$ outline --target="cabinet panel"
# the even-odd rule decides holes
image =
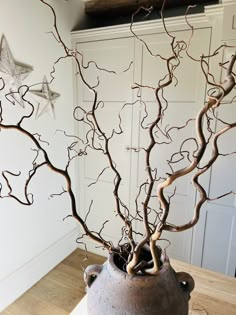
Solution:
[[[122,133],[114,136],[109,142],[109,149],[111,152],[112,157],[117,166],[117,168],[121,174],[123,181],[129,181],[129,176],[127,180],[127,167],[129,170],[130,162],[130,155],[126,148],[130,145],[131,139],[131,135],[132,107],[127,107],[123,108],[124,103],[112,102],[105,102],[101,108],[97,112],[97,121],[101,126],[107,137],[110,137],[114,129],[118,134],[122,128]],[[85,158],[85,163],[84,167],[85,177],[93,181],[95,180],[103,169],[109,166],[109,162],[106,155],[99,151],[88,149],[88,154]],[[100,178],[102,180],[111,181],[112,175],[110,171],[105,171]],[[96,139],[96,147],[104,146],[104,142],[101,138],[100,140]],[[84,126],[83,133],[84,135],[86,132],[87,126]],[[120,124],[120,117],[122,121]]]
[[[227,272],[227,268],[231,244],[230,240],[232,235],[234,224],[234,215],[232,209],[224,209],[224,211],[216,211],[216,209],[210,209],[210,206],[208,212],[207,210],[205,225],[205,233],[203,249],[202,263],[202,267],[206,268],[223,273]],[[224,233],[220,233],[223,225],[224,227]],[[211,249],[209,252],[209,248]]]
[[[219,156],[216,162],[213,166],[211,170],[211,174],[209,186],[209,192],[211,198],[217,198],[217,197],[232,191],[236,191],[236,184],[235,180],[236,176],[236,166],[235,168],[236,160],[236,155],[234,154],[226,156],[228,154],[236,152],[236,145],[235,141],[236,135],[236,129],[234,128],[224,135],[222,137],[218,142],[219,144],[219,151],[222,156]],[[223,205],[232,207],[236,207],[235,194],[231,194],[217,200],[213,201],[214,204],[219,205]],[[227,109],[225,112],[226,115],[221,115],[222,119],[227,116],[232,116],[225,121],[229,121],[233,119],[235,115],[231,108],[235,107],[236,103],[230,105],[226,103]],[[217,124],[217,129],[220,129],[224,126],[219,127],[219,124]]]
[[[165,97],[171,102],[186,102],[190,103],[197,100],[199,92],[204,94],[205,88],[205,81],[201,70],[200,63],[197,63],[189,58],[186,58],[186,54],[184,50],[181,54],[180,64],[177,68],[174,74],[176,78],[173,84],[165,89]],[[142,38],[147,44],[153,56],[152,57],[144,45],[142,48],[143,52],[142,67],[142,84],[151,86],[152,87],[156,87],[160,79],[164,78],[168,74],[167,69],[162,59],[157,56],[160,55],[165,58],[168,58],[173,55],[171,48],[171,43],[172,39],[166,33],[161,33],[159,34],[155,34],[143,36]],[[210,29],[195,29],[193,38],[191,39],[191,30],[186,30],[175,32],[171,32],[172,36],[176,37],[176,41],[185,40],[186,43],[190,43],[188,53],[194,58],[198,59],[202,54],[209,55]],[[144,101],[155,101],[155,95],[149,90],[144,88],[142,96]],[[172,64],[179,64],[176,60]]]
[[[191,138],[195,136],[195,124],[193,119],[197,112],[199,106],[197,102],[187,103],[178,103],[169,102],[168,107],[165,112],[165,115],[160,126],[162,130],[156,130],[156,139],[157,143],[153,150],[151,157],[151,162],[157,169],[158,177],[166,177],[166,174],[172,172],[168,162],[173,154],[179,151],[181,145],[184,139],[190,139],[183,145],[183,151],[189,151],[190,153],[196,150],[196,143]],[[148,126],[157,115],[158,105],[155,103],[148,102],[146,105],[148,109],[148,116],[142,124],[144,128]],[[188,185],[190,178],[187,176],[177,180],[177,192],[183,196],[185,196],[189,194],[190,185]],[[138,147],[141,148],[147,148],[150,142],[149,132],[148,129],[140,128],[139,132]],[[177,163],[173,163],[172,166],[174,170],[187,166],[189,163],[186,154],[183,159]],[[138,169],[141,170],[145,164],[146,154],[142,149],[139,153],[139,159],[138,161],[139,165]],[[137,175],[137,187],[139,182],[145,180],[146,173],[140,171]],[[145,114],[141,106],[139,117],[139,122],[141,122]],[[170,138],[166,137],[163,133],[168,131],[171,127],[175,127],[168,132]],[[180,156],[178,155],[173,161],[178,159]],[[178,130],[178,128],[184,127],[186,124],[186,127]],[[173,192],[173,186],[170,191]],[[204,91],[202,96],[204,99]]]
[[[120,240],[122,227],[124,224],[120,219],[115,213],[115,199],[113,196],[113,185],[108,181],[101,181],[96,185],[91,186],[86,190],[85,202],[84,217],[88,213],[86,222],[92,231],[102,231],[101,235],[107,240],[110,241],[116,242]],[[127,197],[126,188],[123,184],[120,190],[120,195],[122,200],[125,200]],[[88,179],[83,182],[87,187],[92,182]],[[90,213],[87,212],[90,207]]]
[[[168,174],[183,168],[190,164],[187,151],[191,157],[196,148],[196,142],[192,139],[196,137],[194,119],[197,113],[203,105],[205,101],[206,84],[200,67],[200,63],[194,61],[186,56],[186,51],[182,51],[181,56],[180,65],[174,73],[177,79],[172,85],[164,90],[164,97],[161,99],[162,105],[166,109],[158,128],[154,131],[156,144],[150,157],[151,169],[156,171],[156,177],[161,182]],[[145,171],[146,150],[151,141],[147,127],[154,121],[158,114],[158,104],[155,100],[155,91],[149,87],[157,87],[159,80],[165,77],[168,73],[165,61],[160,58],[152,55],[160,54],[166,58],[170,57],[172,53],[170,45],[171,39],[164,33],[148,35],[142,37],[152,54],[146,49],[145,45],[140,45],[142,50],[141,61],[142,66],[141,85],[143,86],[140,95],[140,103],[137,109],[139,113],[138,118],[140,128],[138,136],[136,139],[138,151],[137,164],[136,195],[141,184],[148,181],[147,167]],[[167,221],[172,224],[181,225],[188,222],[192,219],[195,202],[195,189],[191,184],[192,173],[187,176],[180,178],[169,187],[165,192],[166,196],[170,196],[175,192],[174,196],[171,200],[171,206],[169,215]],[[192,230],[179,233],[164,233],[162,237],[170,240],[171,244],[167,250],[167,254],[171,257],[189,262],[190,260],[192,241]],[[191,43],[189,53],[195,58],[199,58],[202,53],[208,54],[210,43],[210,29],[197,29]],[[188,42],[190,35],[189,31],[171,32],[179,40],[184,40]],[[150,206],[155,211],[159,212],[159,204],[157,198],[153,197]],[[156,184],[153,190],[154,197],[156,193]],[[181,150],[183,154],[175,154]],[[140,196],[140,199],[145,198],[145,196]],[[168,163],[171,159],[173,163]],[[138,228],[141,229],[140,224]]]
[[[219,138],[218,145],[220,155],[208,173],[203,179],[202,183],[206,189],[212,201],[206,204],[201,212],[201,216],[199,224],[195,227],[191,262],[200,266],[220,272],[233,276],[235,275],[236,257],[236,204],[235,194],[226,194],[236,191],[236,154],[236,145],[235,141],[236,135],[236,129],[234,128]],[[235,88],[231,93],[218,109],[216,115],[221,118],[216,121],[215,132],[220,131],[227,125],[236,121],[235,108],[236,104],[235,100],[231,103],[227,103],[228,99],[235,97]],[[230,52],[233,49],[227,48],[224,52],[224,58],[230,57]],[[221,78],[223,79],[225,75],[223,70]],[[225,194],[224,198],[218,198]],[[211,156],[211,150],[208,155]]]
[[[222,206],[218,206],[214,204],[207,204],[202,211],[200,221],[194,232],[193,253],[191,262],[196,265],[232,276],[236,275],[235,274],[236,248],[235,238],[236,240],[236,226],[235,222],[236,218],[235,209],[230,207]]]
[[[82,43],[77,44],[77,48],[83,57],[83,64],[86,69],[83,69],[83,73],[88,83],[92,86],[94,86],[101,100],[105,101],[126,102],[131,100],[130,88],[132,83],[133,75],[134,44],[134,38],[123,38],[121,39],[99,40],[95,42]],[[83,84],[82,89],[82,95],[81,96],[84,102],[88,102],[93,100],[93,96],[87,87]]]
[[[97,232],[101,231],[101,235],[107,240],[114,242],[119,241],[121,234],[121,229],[124,224],[116,214],[116,204],[113,192],[114,188],[114,182],[117,177],[115,172],[108,168],[110,164],[109,157],[105,154],[108,147],[114,165],[122,178],[119,190],[119,196],[124,205],[128,205],[129,201],[130,183],[130,173],[131,165],[130,152],[125,149],[131,145],[132,127],[132,106],[124,104],[131,101],[133,96],[131,86],[133,83],[133,68],[134,42],[133,38],[124,38],[82,43],[77,43],[77,49],[83,56],[83,63],[84,67],[82,70],[85,80],[96,89],[98,99],[96,113],[96,119],[102,131],[109,140],[107,145],[101,132],[97,130],[96,132],[91,131],[91,124],[77,123],[77,129],[79,137],[83,139],[84,143],[80,143],[81,149],[85,148],[88,142],[98,150],[87,147],[86,152],[86,156],[81,157],[79,163],[79,178],[78,195],[81,214],[90,229]],[[94,95],[78,77],[76,84],[76,104],[85,108],[87,112],[91,111],[94,99]],[[76,117],[81,118],[85,115],[79,108],[76,112]],[[122,208],[122,213],[126,210]]]

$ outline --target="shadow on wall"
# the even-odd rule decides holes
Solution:
[[[101,27],[130,23],[131,19],[131,12],[123,14],[117,13],[108,15],[107,12],[105,14],[101,14],[98,16],[88,15],[84,14],[84,16],[79,19],[72,31]],[[181,6],[169,9],[165,9],[165,17],[171,17],[184,15],[187,9],[187,5]],[[156,9],[147,17],[145,17],[145,14],[141,13],[136,15],[135,20],[136,22],[140,22],[150,20],[160,19],[160,10]],[[204,12],[204,6],[218,4],[220,0],[212,0],[207,2],[206,0],[204,4],[200,4],[190,10],[188,14],[195,14]]]

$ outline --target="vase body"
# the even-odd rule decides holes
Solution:
[[[190,293],[194,287],[194,282],[192,278],[189,274],[182,272],[176,273],[171,266],[168,259],[163,264],[158,275],[153,276],[143,275],[130,276],[126,273],[120,270],[114,263],[114,256],[110,254],[109,258],[104,265],[93,265],[88,267],[85,272],[85,281],[87,284],[87,307],[88,315],[188,315],[188,304],[190,297]]]

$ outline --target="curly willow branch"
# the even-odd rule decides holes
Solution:
[[[110,139],[106,136],[97,120],[96,114],[96,110],[98,106],[98,99],[97,92],[94,87],[90,86],[88,82],[85,79],[81,67],[82,67],[79,61],[75,52],[70,50],[63,41],[58,30],[57,25],[56,13],[52,6],[43,0],[39,0],[43,3],[49,7],[52,12],[54,19],[54,28],[58,42],[60,42],[62,46],[66,56],[71,58],[75,61],[78,71],[78,73],[83,83],[93,94],[93,103],[91,112],[89,113],[92,118],[92,121],[88,120],[92,125],[92,130],[98,134],[105,142],[105,150],[104,152],[108,159],[110,167],[114,173],[116,178],[115,183],[115,187],[113,192],[116,204],[116,211],[118,215],[124,223],[129,231],[128,236],[130,243],[133,248],[134,242],[132,234],[132,225],[130,221],[122,214],[121,209],[119,194],[119,190],[121,182],[121,178],[120,174],[116,168],[115,164],[112,159],[109,147],[109,141]],[[68,191],[71,198],[73,216],[77,219],[84,229],[87,235],[99,242],[103,244],[106,248],[110,249],[110,245],[107,243],[104,244],[104,241],[90,233],[88,228],[84,221],[78,215],[76,211],[76,205],[74,195],[72,191],[71,186],[70,178],[67,171],[62,172],[66,179],[68,183]]]

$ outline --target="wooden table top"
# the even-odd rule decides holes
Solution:
[[[195,288],[191,294],[191,297],[189,309],[189,315],[236,315],[236,278],[229,277],[224,275],[178,261],[171,259],[171,263],[173,267],[177,272],[182,271],[187,272],[191,274],[195,281]],[[70,315],[86,315],[86,296],[78,305]]]
[[[191,274],[195,281],[195,288],[191,294],[190,307],[190,315],[200,314],[215,315],[236,315],[236,279],[228,276],[201,268],[178,261],[174,260],[171,260],[171,264],[176,271],[183,271],[187,272]]]

